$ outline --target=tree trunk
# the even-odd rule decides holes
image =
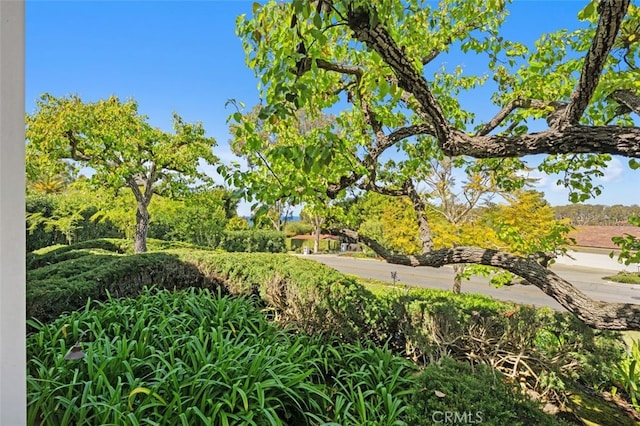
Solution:
[[[421,242],[421,249],[423,254],[426,254],[434,249],[433,238],[426,212],[426,205],[422,198],[415,188],[412,181],[408,180],[405,184],[408,196],[411,201],[414,208],[419,226],[419,235]]]
[[[454,294],[460,294],[461,292],[461,285],[462,279],[461,275],[464,271],[464,265],[458,264],[454,264],[453,267],[454,274],[454,278],[452,290]]]
[[[319,244],[320,238],[321,226],[320,225],[316,225],[314,233],[314,246],[313,250],[314,254],[320,253],[319,252]]]
[[[134,253],[143,253],[147,251],[147,236],[148,228],[150,220],[150,215],[148,211],[148,206],[143,203],[138,202],[137,206],[136,217],[136,227],[134,237]]]

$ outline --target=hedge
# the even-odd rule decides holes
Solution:
[[[219,247],[225,251],[230,252],[258,252],[279,253],[286,252],[286,245],[284,233],[272,231],[256,230],[241,230],[239,231],[225,231],[220,242]]]
[[[518,380],[537,392],[560,396],[561,391],[576,381],[589,388],[609,386],[610,371],[625,353],[620,334],[589,329],[572,315],[497,301],[488,297],[422,289],[399,289],[371,292],[356,279],[312,260],[282,254],[250,253],[221,253],[197,249],[179,248],[135,255],[125,255],[116,241],[98,240],[93,247],[88,243],[55,249],[42,255],[27,274],[27,315],[47,323],[65,312],[83,308],[89,300],[105,300],[108,293],[116,297],[131,297],[140,294],[145,286],[173,289],[193,287],[219,288],[223,294],[258,294],[266,310],[276,320],[296,327],[303,332],[338,336],[343,341],[371,340],[379,344],[386,344],[396,352],[413,359],[420,364],[427,364],[448,355],[457,359],[488,364]]]

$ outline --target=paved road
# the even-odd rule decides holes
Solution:
[[[367,259],[356,259],[332,255],[318,254],[304,257],[326,264],[344,273],[352,274],[368,278],[391,281],[391,272],[396,272],[399,283],[422,287],[440,289],[450,289],[454,276],[452,267],[446,266],[441,268],[419,267],[415,268],[408,266],[389,264],[383,261]],[[630,285],[606,282],[602,277],[617,273],[609,269],[600,269],[556,264],[551,267],[557,274],[571,282],[578,288],[594,299],[611,302],[635,303],[640,304],[640,285]],[[480,277],[473,277],[468,281],[463,279],[462,292],[484,294],[498,299],[539,306],[548,306],[557,310],[564,310],[559,304],[536,287],[531,285],[516,285],[500,288],[495,288],[489,284],[487,279]]]

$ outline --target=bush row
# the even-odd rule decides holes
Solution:
[[[344,342],[373,341],[378,344],[387,344],[396,353],[409,357],[424,365],[448,355],[460,360],[487,364],[507,374],[527,387],[535,395],[562,401],[563,391],[578,383],[590,388],[610,386],[611,368],[623,358],[624,346],[618,334],[590,329],[571,315],[501,302],[482,296],[418,289],[370,292],[356,280],[314,261],[281,254],[216,253],[210,251],[180,248],[132,256],[107,251],[105,241],[95,243],[102,251],[91,249],[87,243],[77,250],[67,247],[64,260],[28,271],[27,304],[28,314],[42,321],[50,321],[62,312],[81,309],[88,299],[105,300],[108,291],[115,296],[135,296],[147,285],[176,289],[195,287],[219,288],[222,293],[259,295],[275,320],[294,325],[309,334],[338,336]],[[55,249],[43,255],[39,262],[59,256]]]

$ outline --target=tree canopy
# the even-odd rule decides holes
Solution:
[[[420,266],[473,263],[503,268],[535,285],[593,327],[616,329],[640,329],[640,305],[595,302],[539,262],[539,256],[524,257],[501,251],[465,246],[433,250],[429,225],[416,194],[417,175],[435,159],[444,157],[461,158],[467,171],[489,170],[498,186],[511,191],[524,185],[517,172],[526,168],[529,154],[546,154],[538,170],[548,173],[562,173],[561,182],[571,190],[571,202],[583,201],[602,192],[591,179],[600,175],[611,155],[625,156],[633,169],[637,168],[640,155],[640,129],[633,115],[640,113],[640,80],[638,72],[640,9],[629,0],[590,0],[577,18],[583,23],[578,30],[542,34],[533,47],[504,37],[500,30],[510,7],[502,0],[479,1],[443,0],[439,2],[384,0],[369,2],[358,0],[295,0],[288,2],[255,3],[252,17],[241,16],[236,24],[251,67],[259,78],[262,103],[260,128],[237,112],[233,117],[249,146],[259,146],[260,132],[279,133],[295,127],[296,111],[302,108],[311,117],[340,110],[333,124],[314,130],[315,138],[307,138],[304,150],[291,147],[273,162],[283,161],[295,151],[297,163],[309,164],[310,184],[298,186],[295,194],[282,192],[281,196],[297,198],[322,191],[333,198],[350,188],[407,196],[413,201],[423,240],[423,253],[415,255],[394,254],[367,236],[343,228],[340,233],[364,241],[389,262]],[[461,95],[483,86],[493,87],[493,94],[485,102],[499,110],[490,120],[482,120],[460,101]],[[473,61],[483,61],[484,71],[474,76],[458,65],[448,66],[438,58],[455,51],[474,56]],[[388,162],[393,147],[401,155],[398,161]],[[544,123],[544,129],[530,128],[531,123]]]
[[[215,139],[206,137],[204,127],[199,123],[187,123],[175,113],[173,117],[174,134],[167,133],[151,126],[146,117],[139,114],[137,103],[133,100],[122,101],[115,97],[86,103],[77,96],[59,97],[44,94],[37,103],[37,110],[26,117],[27,162],[55,169],[62,168],[71,161],[77,166],[93,169],[92,183],[112,189],[116,195],[118,188],[129,187],[136,199],[136,227],[134,237],[134,248],[136,253],[146,251],[146,238],[150,218],[148,207],[154,193],[171,193],[208,177],[198,168],[201,163],[215,164],[219,161],[212,152],[216,144]]]

